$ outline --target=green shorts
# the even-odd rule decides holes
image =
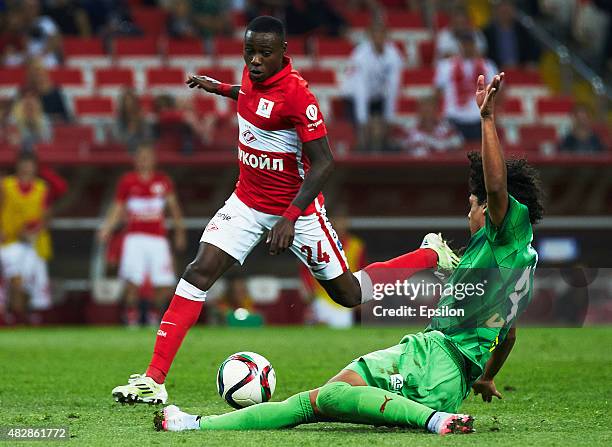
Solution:
[[[467,394],[465,375],[465,360],[454,345],[439,331],[413,334],[404,337],[399,344],[386,349],[373,352],[353,360],[345,369],[351,370],[359,374],[367,384],[405,397],[439,411],[457,412]]]

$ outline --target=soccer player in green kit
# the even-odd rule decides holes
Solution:
[[[471,238],[458,266],[448,280],[448,284],[487,284],[483,295],[443,294],[437,308],[463,309],[462,317],[435,316],[424,332],[405,336],[398,345],[361,356],[352,362],[320,388],[296,394],[282,402],[265,403],[221,415],[205,416],[189,415],[172,405],[156,413],[154,423],[156,429],[172,431],[191,430],[232,430],[275,429],[322,421],[331,421],[389,426],[421,427],[438,434],[473,432],[473,417],[457,412],[471,389],[489,403],[493,396],[501,398],[493,380],[509,355],[515,340],[514,322],[530,303],[534,270],[537,262],[537,255],[531,244],[533,236],[532,227],[543,215],[539,182],[535,171],[523,160],[505,161],[496,131],[494,113],[495,98],[505,76],[501,72],[485,87],[483,75],[477,81],[476,100],[482,116],[482,154],[470,153],[470,210],[468,215]]]

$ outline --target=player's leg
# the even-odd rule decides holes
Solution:
[[[153,308],[149,310],[148,321],[149,325],[158,325],[160,322],[160,318],[166,309],[172,296],[172,287],[176,282],[173,258],[168,239],[164,237],[155,237],[152,241],[150,251],[149,276],[154,289]]]
[[[147,251],[148,247],[145,235],[137,234],[127,234],[124,239],[119,266],[119,277],[124,281],[123,300],[123,316],[124,324],[133,327],[138,325],[140,312],[139,311],[139,290],[145,280],[146,272],[148,261]]]
[[[2,273],[7,286],[7,308],[10,314],[15,317],[18,322],[25,321],[28,308],[28,297],[26,289],[24,285],[24,264],[26,249],[26,244],[19,242],[15,242],[5,246],[0,249],[0,256],[2,263]]]

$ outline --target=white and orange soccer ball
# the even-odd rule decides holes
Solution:
[[[221,397],[231,406],[237,409],[268,401],[273,395],[276,384],[276,374],[271,364],[265,357],[253,352],[238,352],[228,357],[220,366],[217,375],[217,389]]]

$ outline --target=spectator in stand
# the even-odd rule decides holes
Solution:
[[[133,90],[126,89],[122,93],[119,99],[118,115],[114,131],[114,135],[116,140],[126,145],[129,152],[134,153],[137,147],[152,138],[152,130],[151,126],[146,120],[138,97]]]
[[[30,62],[27,68],[27,72],[26,89],[31,89],[37,92],[41,101],[44,113],[49,117],[52,122],[68,122],[70,120],[63,93],[60,88],[53,83],[46,69],[37,58]]]
[[[466,141],[480,141],[481,136],[480,123],[480,111],[473,98],[476,79],[482,73],[485,77],[485,82],[490,83],[497,72],[497,68],[492,61],[481,57],[477,48],[475,34],[471,31],[457,34],[460,43],[461,55],[439,61],[435,71],[434,84],[437,91],[438,98],[443,97],[444,109],[443,116],[451,122],[459,131]]]
[[[10,116],[9,125],[14,127],[13,138],[12,144],[19,145],[25,151],[33,151],[36,144],[40,142],[47,142],[51,140],[52,136],[52,129],[50,121],[46,116],[43,111],[41,103],[36,93],[32,91],[26,91],[22,95],[15,103]]]
[[[496,6],[493,20],[490,23],[484,30],[484,34],[486,38],[488,51],[487,54],[488,58],[494,61],[496,65],[502,69],[510,68],[518,66],[529,66],[533,67],[537,64],[540,54],[539,45],[530,35],[518,22],[516,18],[516,12],[514,4],[509,0],[502,0]]]
[[[233,27],[231,15],[231,0],[190,0],[195,23],[201,36],[207,38],[218,35],[229,35],[233,31]]]
[[[0,23],[4,27],[2,33],[0,33],[0,65],[11,66],[18,66],[24,63],[26,56],[26,34],[23,32],[25,27],[23,14],[19,8],[8,9],[5,18],[4,23]]]
[[[448,27],[439,31],[436,39],[435,60],[439,60],[460,55],[461,51],[461,45],[459,36],[471,33],[474,35],[476,49],[479,54],[485,54],[487,49],[486,39],[480,30],[475,29],[472,25],[468,12],[465,8],[460,7],[453,10],[450,14],[450,22]]]
[[[28,33],[27,44],[28,56],[39,58],[43,65],[50,68],[60,65],[61,61],[61,38],[60,31],[56,23],[48,16],[41,15],[41,6],[39,0],[23,0],[21,7],[24,17],[24,22]]]
[[[361,150],[374,151],[383,151],[388,149],[388,130],[396,115],[396,102],[400,85],[403,62],[401,54],[392,41],[388,40],[384,25],[379,22],[374,22],[369,30],[368,38],[356,47],[351,54],[349,66],[343,87],[343,93],[347,99],[348,108],[351,112],[352,118],[358,130],[358,144]]]
[[[49,279],[46,263],[51,256],[51,240],[47,228],[49,221],[49,189],[45,182],[37,176],[37,161],[32,153],[22,152],[17,161],[15,174],[2,179],[0,186],[0,195],[3,199],[0,203],[0,256],[4,284],[7,289],[9,320],[22,323],[29,321],[35,316],[32,312],[43,311],[50,307]]]
[[[126,173],[119,181],[116,197],[98,234],[99,241],[107,243],[113,231],[124,217],[127,216],[127,233],[124,240],[120,264],[119,275],[126,283],[124,302],[125,307],[124,320],[127,325],[137,325],[140,319],[138,309],[139,291],[148,276],[155,290],[156,311],[149,316],[149,323],[157,322],[171,295],[171,288],[175,283],[175,278],[172,255],[165,224],[165,213],[167,208],[174,222],[174,244],[177,251],[184,251],[186,244],[186,234],[183,222],[181,209],[177,199],[172,181],[166,174],[157,170],[154,150],[146,145],[141,145],[134,155],[134,171]]]
[[[419,114],[417,127],[411,126],[406,129],[404,136],[398,143],[402,151],[411,153],[416,156],[426,156],[432,153],[441,153],[455,150],[461,147],[463,143],[463,139],[454,126],[440,116],[437,102],[432,96],[421,100],[419,104]]]
[[[83,9],[80,0],[46,0],[44,11],[48,17],[56,23],[63,35],[70,35],[86,37],[91,36],[92,32],[87,12]]]
[[[577,154],[599,153],[603,151],[604,147],[598,135],[594,132],[593,127],[591,113],[587,106],[580,104],[573,109],[573,127],[569,134],[564,137],[559,146],[559,150],[563,152],[569,152]]]
[[[174,38],[191,38],[198,37],[198,28],[194,20],[191,9],[191,3],[187,0],[175,0],[170,6],[169,14],[167,20],[167,29],[170,36]]]

